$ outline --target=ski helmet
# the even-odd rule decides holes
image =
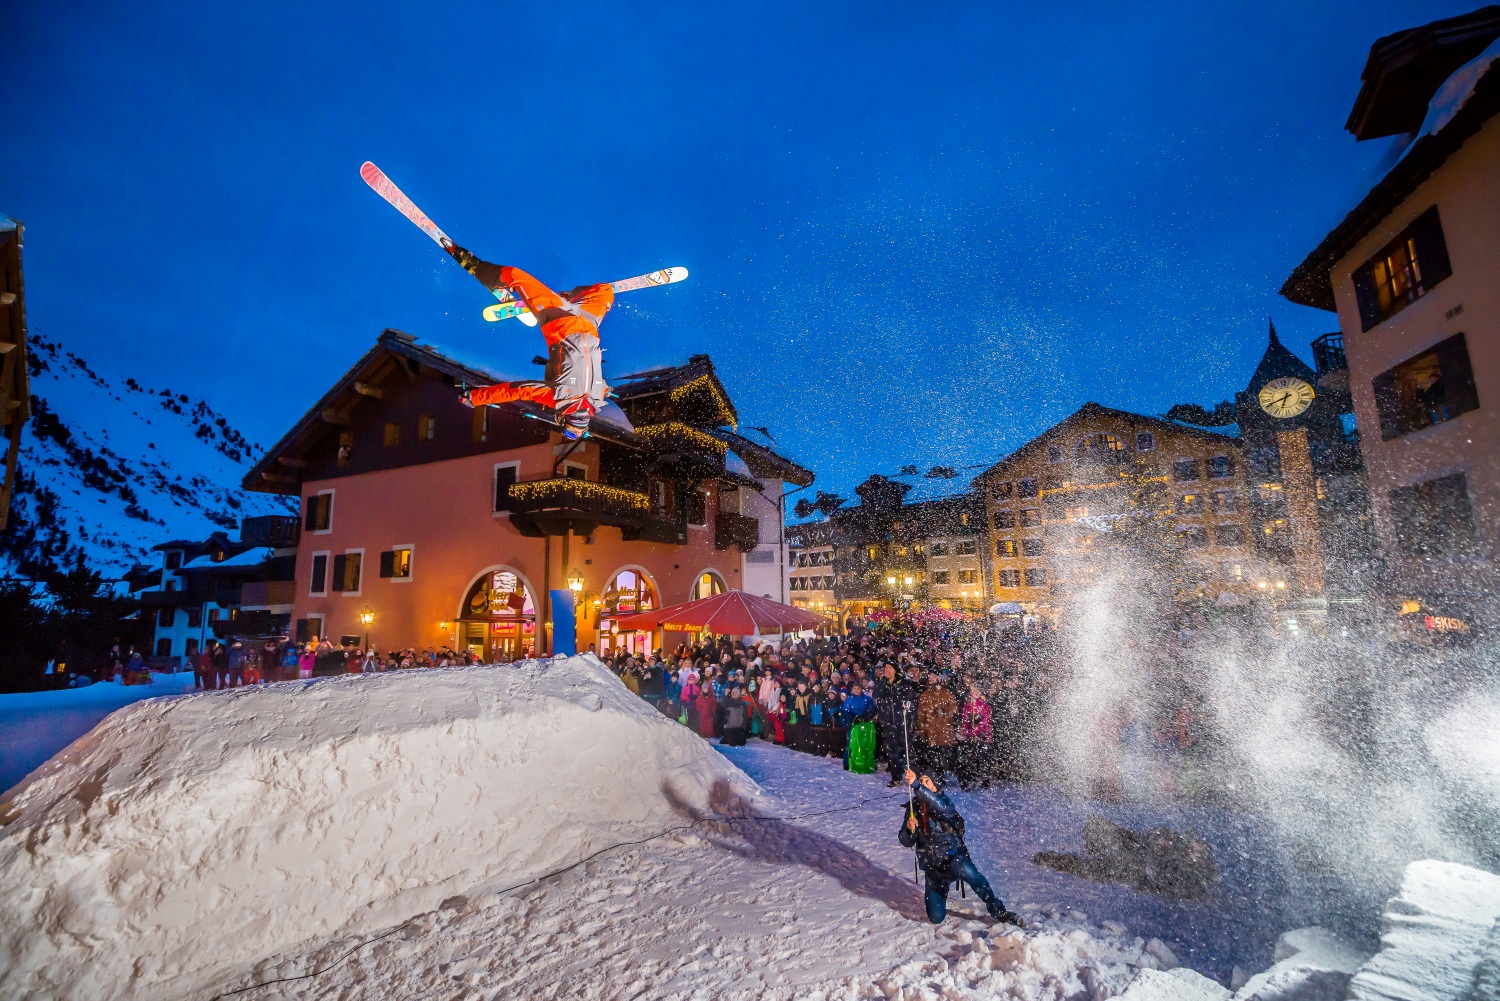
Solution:
[[[565,438],[573,441],[587,436],[592,416],[586,408],[578,408],[564,415],[562,431]]]

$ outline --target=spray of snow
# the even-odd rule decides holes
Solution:
[[[1372,906],[1393,889],[1406,863],[1426,857],[1492,868],[1500,855],[1500,699],[1474,667],[1487,655],[1481,650],[1446,655],[1424,650],[1418,659],[1442,665],[1417,674],[1410,653],[1391,643],[1289,634],[1271,642],[1253,628],[1200,624],[1182,649],[1166,650],[1159,615],[1154,623],[1131,588],[1112,580],[1076,595],[1067,629],[1069,660],[1054,693],[1054,709],[1043,737],[1064,783],[1086,794],[1106,790],[1133,802],[1180,794],[1173,773],[1182,760],[1153,750],[1151,710],[1172,709],[1185,689],[1197,688],[1209,713],[1209,749],[1192,760],[1215,796],[1259,811],[1278,829],[1287,870],[1338,875]]]
[[[683,821],[682,809],[704,805],[713,786],[754,794],[754,785],[703,742],[629,693],[591,656],[497,668],[460,668],[317,680],[143,702],[118,711],[11,792],[0,811],[0,995],[38,997],[194,997],[278,953],[312,953],[337,938],[378,933],[457,895],[524,881],[623,841],[649,837]]]

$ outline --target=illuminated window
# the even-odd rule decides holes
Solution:
[[[977,583],[977,579],[978,571],[971,569],[959,570],[959,583],[964,584],[973,584]]]
[[[945,570],[933,571],[933,583],[936,585],[947,585],[949,582],[949,571]]]
[[[1180,496],[1178,509],[1180,513],[1191,514],[1201,513],[1202,507],[1202,495],[1194,493],[1189,493]]]
[[[996,501],[1002,501],[1010,499],[1013,494],[1013,485],[1011,481],[1001,481],[994,484],[992,490],[992,495]]]
[[[433,415],[425,414],[418,417],[418,440],[435,440],[436,423]]]
[[[1013,558],[1017,556],[1018,552],[1016,540],[1004,539],[996,542],[996,554],[997,558]]]
[[[1477,395],[1464,333],[1460,333],[1379,375],[1372,381],[1380,422],[1382,439],[1387,441],[1423,428],[1448,421],[1478,407]]]
[[[383,443],[385,447],[393,447],[400,444],[400,424],[387,422],[384,426]]]
[[[1352,275],[1363,329],[1368,330],[1406,307],[1451,275],[1452,270],[1436,206],[1433,206],[1416,219],[1411,225],[1356,271]]]

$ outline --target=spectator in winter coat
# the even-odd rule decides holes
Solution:
[[[1023,926],[1022,920],[1004,906],[973,862],[964,841],[964,820],[948,797],[942,793],[940,783],[925,773],[919,777],[909,769],[904,775],[905,781],[912,786],[912,804],[898,832],[898,840],[903,846],[916,849],[918,862],[924,872],[925,882],[924,902],[929,921],[940,924],[946,918],[947,898],[952,883],[960,881],[972,887],[994,920]]]
[[[705,738],[710,738],[714,735],[715,719],[718,708],[718,699],[714,696],[711,683],[705,682],[699,686],[699,693],[695,702],[697,733]]]
[[[787,698],[784,692],[777,695],[777,703],[774,709],[768,714],[771,722],[773,739],[776,744],[782,745],[786,744],[786,725],[789,718],[789,711],[787,707]]]
[[[873,718],[876,710],[876,703],[869,695],[864,693],[860,682],[853,682],[849,697],[843,701],[838,711],[841,725],[847,729],[859,722]]]
[[[918,700],[916,742],[919,759],[929,775],[940,777],[952,767],[952,750],[956,739],[955,728],[958,712],[957,701],[935,672],[928,675],[928,684]]]
[[[920,692],[915,684],[904,678],[898,679],[895,667],[887,662],[876,684],[875,697],[879,735],[886,756],[889,775],[888,786],[895,786],[908,767],[907,750],[915,730],[915,713]]]
[[[989,786],[991,750],[993,735],[991,709],[976,681],[970,681],[967,698],[962,707],[957,737],[959,741],[954,769],[961,787],[967,791],[982,783]]]
[[[721,701],[719,710],[723,736],[721,742],[725,746],[745,746],[749,726],[749,706],[740,685],[732,685],[728,693]]]

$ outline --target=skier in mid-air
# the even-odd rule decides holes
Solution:
[[[925,906],[928,919],[936,925],[946,918],[948,893],[954,881],[970,885],[995,920],[1024,927],[1022,919],[1005,907],[970,857],[964,838],[964,821],[954,805],[931,776],[906,769],[903,780],[912,788],[912,800],[898,833],[898,839],[903,846],[916,849],[918,861],[925,875]]]
[[[484,262],[455,243],[444,248],[473,276],[490,289],[507,292],[526,306],[536,318],[549,350],[544,381],[503,382],[466,391],[462,401],[469,406],[495,405],[524,399],[552,408],[565,437],[574,441],[587,436],[592,418],[605,404],[610,391],[602,376],[599,325],[616,298],[610,283],[581,286],[561,295],[521,269]]]

